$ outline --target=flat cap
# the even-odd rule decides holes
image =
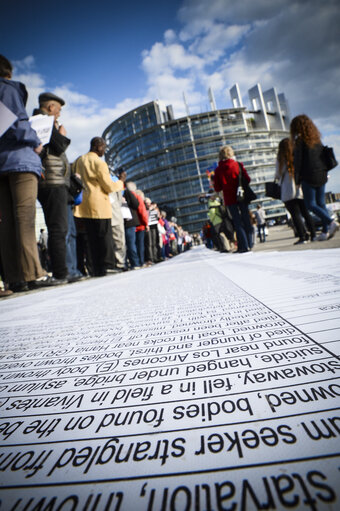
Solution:
[[[65,101],[61,98],[54,94],[50,92],[44,92],[39,95],[39,105],[48,101],[55,101],[61,104],[61,106],[65,105]]]

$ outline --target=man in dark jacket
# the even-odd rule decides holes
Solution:
[[[38,198],[42,206],[48,231],[48,248],[51,264],[53,276],[53,280],[55,284],[66,284],[68,273],[66,262],[66,238],[68,227],[68,209],[67,209],[69,194],[68,194],[70,175],[70,167],[65,152],[70,143],[70,139],[66,137],[66,131],[64,126],[58,124],[58,120],[62,106],[66,103],[63,99],[49,92],[46,92],[39,95],[39,109],[35,109],[33,113],[35,115],[40,114],[54,116],[54,123],[50,141],[44,148],[41,154],[43,169],[43,176],[39,183]]]

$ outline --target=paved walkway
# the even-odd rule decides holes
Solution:
[[[277,250],[281,251],[304,250],[315,250],[335,248],[340,248],[340,232],[337,232],[332,239],[322,242],[316,242],[299,245],[294,245],[298,238],[294,237],[293,230],[286,225],[269,227],[269,234],[265,243],[257,243],[254,249],[255,252],[262,251]]]

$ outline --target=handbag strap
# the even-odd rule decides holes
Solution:
[[[240,188],[242,185],[242,168],[240,163],[238,161],[237,163],[239,167],[238,185]]]

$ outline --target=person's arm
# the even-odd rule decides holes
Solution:
[[[148,225],[148,214],[143,200],[140,196],[138,199],[139,201],[139,205],[138,212],[141,223],[144,227],[147,227]]]
[[[70,144],[71,140],[62,134],[59,130],[54,124],[53,127],[50,141],[48,145],[49,149],[52,155],[59,156],[66,151],[66,150]],[[63,129],[62,132],[64,132]]]
[[[126,189],[125,190],[124,195],[127,203],[130,208],[135,210],[137,211],[139,206],[139,202],[137,198],[130,190]]]
[[[100,186],[105,193],[108,194],[112,192],[117,192],[123,190],[124,186],[123,182],[119,180],[115,182],[112,181],[107,164],[102,160],[98,156],[98,161],[96,161],[96,177],[98,181]]]
[[[276,160],[275,171],[274,181],[275,180],[280,180],[281,177],[279,169],[279,164],[278,160]]]
[[[214,178],[213,182],[215,191],[217,192],[222,191],[222,184],[220,179],[220,175],[218,171],[218,166],[217,169],[215,171]]]
[[[298,141],[295,147],[293,152],[294,162],[294,176],[296,184],[300,184],[301,183],[301,179],[303,163],[303,143],[302,141]]]

